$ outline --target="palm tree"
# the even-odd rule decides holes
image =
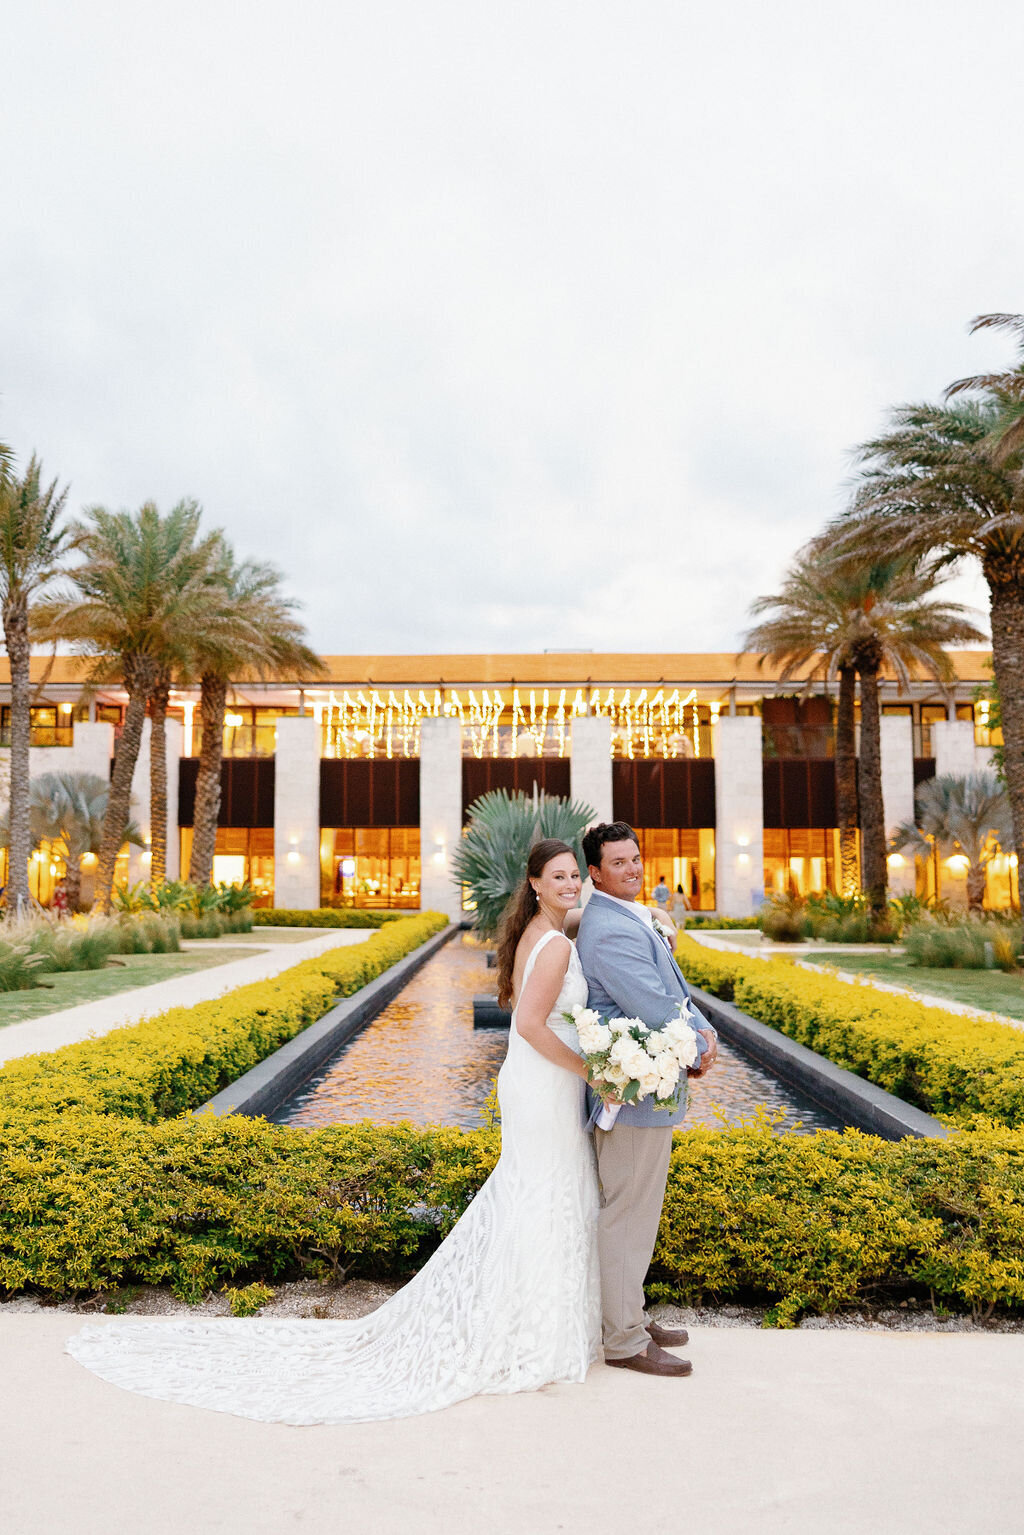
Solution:
[[[1001,703],[1006,777],[1013,817],[1015,850],[1024,865],[1024,483],[1020,450],[1004,456],[997,449],[1013,403],[1008,394],[994,393],[981,401],[957,398],[945,404],[907,404],[893,410],[887,430],[858,449],[861,475],[851,507],[833,530],[847,548],[884,546],[894,557],[927,555],[948,566],[968,556],[978,560],[990,590],[993,666]]]
[[[839,679],[835,749],[837,812],[840,841],[840,881],[843,894],[853,894],[859,886],[857,839],[858,812],[854,710],[857,672],[850,651],[851,615],[856,613],[856,597],[851,593],[849,574],[842,566],[828,564],[820,540],[814,540],[796,556],[779,593],[758,598],[751,606],[751,615],[770,615],[744,635],[743,648],[762,652],[761,665],[768,661],[780,666],[779,681],[785,683],[802,671],[806,682]]]
[[[58,574],[75,541],[73,531],[59,525],[68,491],[58,491],[57,482],[43,486],[41,464],[33,454],[21,479],[13,472],[9,450],[0,448],[0,602],[11,676],[10,792],[9,801],[10,841],[7,908],[15,911],[28,900],[28,862],[31,841],[29,808],[30,746],[30,610]]]
[[[944,682],[955,675],[944,646],[984,638],[961,606],[931,599],[937,583],[935,566],[910,558],[868,561],[860,552],[830,556],[825,540],[815,540],[798,562],[779,596],[758,599],[754,612],[777,610],[777,617],[752,630],[743,643],[750,648],[764,649],[785,662],[790,675],[801,662],[815,665],[814,651],[820,649],[817,672],[834,675],[843,668],[859,677],[861,709],[860,762],[857,777],[864,888],[877,920],[885,919],[887,876],[881,765],[879,676],[885,666],[893,670],[904,688],[909,687],[912,670],[922,670]],[[852,692],[848,674],[846,700],[840,699],[844,733],[843,756],[852,758]],[[837,728],[837,801],[848,816],[850,784],[839,790],[840,747]]]
[[[110,782],[92,773],[54,772],[36,776],[30,784],[30,825],[33,850],[45,841],[52,844],[65,863],[66,871],[65,879],[70,909],[76,911],[81,903],[81,859],[88,853],[98,853],[101,845],[103,826],[110,790]],[[142,834],[134,821],[129,821],[125,833],[125,841],[141,846],[143,842]],[[7,817],[0,824],[0,839],[6,844],[10,832]]]
[[[983,907],[987,864],[993,856],[1012,845],[1013,825],[1008,798],[996,775],[987,771],[965,776],[943,775],[923,783],[915,794],[915,822],[900,824],[891,838],[890,849],[895,852],[907,848],[929,858],[936,846],[945,857],[954,852],[968,859],[967,892],[969,910],[979,910]]]
[[[947,399],[966,392],[984,392],[1001,403],[1000,418],[990,436],[993,457],[997,463],[1005,463],[1016,453],[1024,449],[1024,314],[991,313],[976,317],[969,327],[971,333],[986,329],[1008,330],[1018,336],[1019,362],[1014,368],[1000,372],[969,376],[956,381],[945,391]]]
[[[75,593],[42,607],[39,627],[49,637],[70,641],[77,651],[93,658],[90,682],[108,682],[119,675],[129,697],[117,746],[97,872],[94,910],[109,911],[115,861],[128,824],[132,778],[138,756],[148,701],[159,683],[162,668],[182,651],[182,636],[190,636],[208,609],[216,534],[198,540],[200,509],[194,501],[182,501],[163,517],[153,503],[145,503],[136,514],[93,507],[79,538],[85,562],[72,572]],[[166,804],[164,800],[164,840],[166,836]],[[155,755],[161,755],[160,743],[155,743]]]
[[[237,563],[230,545],[220,536],[215,564],[215,601],[208,608],[195,633],[190,664],[200,683],[200,758],[196,784],[189,880],[201,888],[211,883],[220,805],[224,723],[230,680],[246,675],[264,676],[293,671],[305,677],[321,675],[325,669],[318,655],[304,642],[304,628],[293,612],[298,603],[282,594],[280,574],[272,565],[249,561]]]

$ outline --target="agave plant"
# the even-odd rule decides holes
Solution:
[[[572,847],[582,870],[584,866],[581,847],[582,833],[595,818],[595,811],[587,804],[541,793],[535,797],[519,791],[494,790],[480,797],[470,807],[468,825],[452,862],[456,883],[464,887],[475,906],[475,927],[487,939],[495,935],[504,909],[523,878],[530,849],[539,839],[560,838]]]

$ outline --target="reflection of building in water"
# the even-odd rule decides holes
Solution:
[[[779,683],[755,655],[547,654],[493,656],[326,657],[327,680],[234,683],[224,723],[221,806],[213,878],[254,884],[264,905],[459,909],[449,872],[452,851],[472,801],[493,787],[572,796],[636,827],[647,865],[646,899],[662,874],[691,909],[746,914],[769,892],[835,889],[838,875],[834,751],[834,687]],[[923,678],[904,693],[893,678],[883,679],[882,757],[886,820],[890,828],[912,816],[914,785],[937,772],[968,772],[989,764],[988,706],[973,697],[988,675],[984,652],[953,653],[959,679],[948,699]],[[42,660],[33,663],[39,695],[32,716],[33,773],[68,768],[107,774],[126,700],[114,685],[83,701],[77,661],[58,657],[44,677]],[[187,870],[191,848],[196,777],[202,740],[197,690],[180,689],[172,697],[169,728],[169,877]],[[966,878],[955,857],[915,863],[895,854],[889,865],[894,888],[963,899]],[[1016,898],[1016,863],[1004,854],[991,864],[987,898],[995,906]],[[148,835],[148,732],[134,782],[134,816]],[[64,865],[41,848],[33,888],[46,901]],[[147,848],[125,850],[120,867],[131,881],[147,877]],[[9,737],[9,705],[0,700],[0,752]]]

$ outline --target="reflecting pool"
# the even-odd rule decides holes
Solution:
[[[507,1029],[473,1029],[472,996],[494,989],[494,972],[487,969],[484,951],[461,934],[445,946],[412,978],[399,997],[277,1111],[275,1121],[309,1128],[369,1119],[384,1125],[407,1120],[420,1125],[439,1123],[472,1130],[482,1123],[493,1082],[507,1051]],[[759,1107],[780,1115],[780,1130],[839,1129],[842,1122],[724,1043],[716,1066],[705,1079],[691,1080],[687,1126],[719,1127],[751,1117]]]

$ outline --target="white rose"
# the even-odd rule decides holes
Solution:
[[[645,1097],[657,1092],[661,1078],[657,1069],[647,1069],[641,1073],[638,1079],[640,1087],[640,1096]]]
[[[590,1048],[596,1052],[602,1052],[609,1049],[612,1042],[612,1034],[607,1025],[598,1022],[589,1032],[594,1042]]]
[[[616,1064],[611,1064],[601,1072],[600,1081],[621,1089],[628,1085],[631,1079],[629,1073]]]
[[[677,1060],[669,1053],[665,1053],[657,1060],[656,1067],[663,1082],[668,1082],[673,1090],[680,1077],[680,1066]]]
[[[645,1039],[645,1048],[650,1055],[655,1057],[671,1048],[671,1041],[662,1030],[652,1030]]]
[[[623,1059],[621,1063],[624,1070],[628,1071],[631,1079],[639,1080],[645,1073],[649,1073],[653,1069],[653,1064],[643,1047],[634,1042],[632,1053]]]
[[[616,1037],[622,1036],[628,1033],[633,1020],[626,1019],[621,1017],[617,1017],[612,1019],[608,1020],[608,1026]]]
[[[678,1083],[662,1078],[659,1083],[656,1095],[659,1099],[669,1099],[673,1098]]]
[[[636,1042],[627,1036],[616,1037],[610,1047],[611,1061],[624,1066],[626,1061],[637,1049]],[[615,1028],[611,1027],[613,1033]]]

